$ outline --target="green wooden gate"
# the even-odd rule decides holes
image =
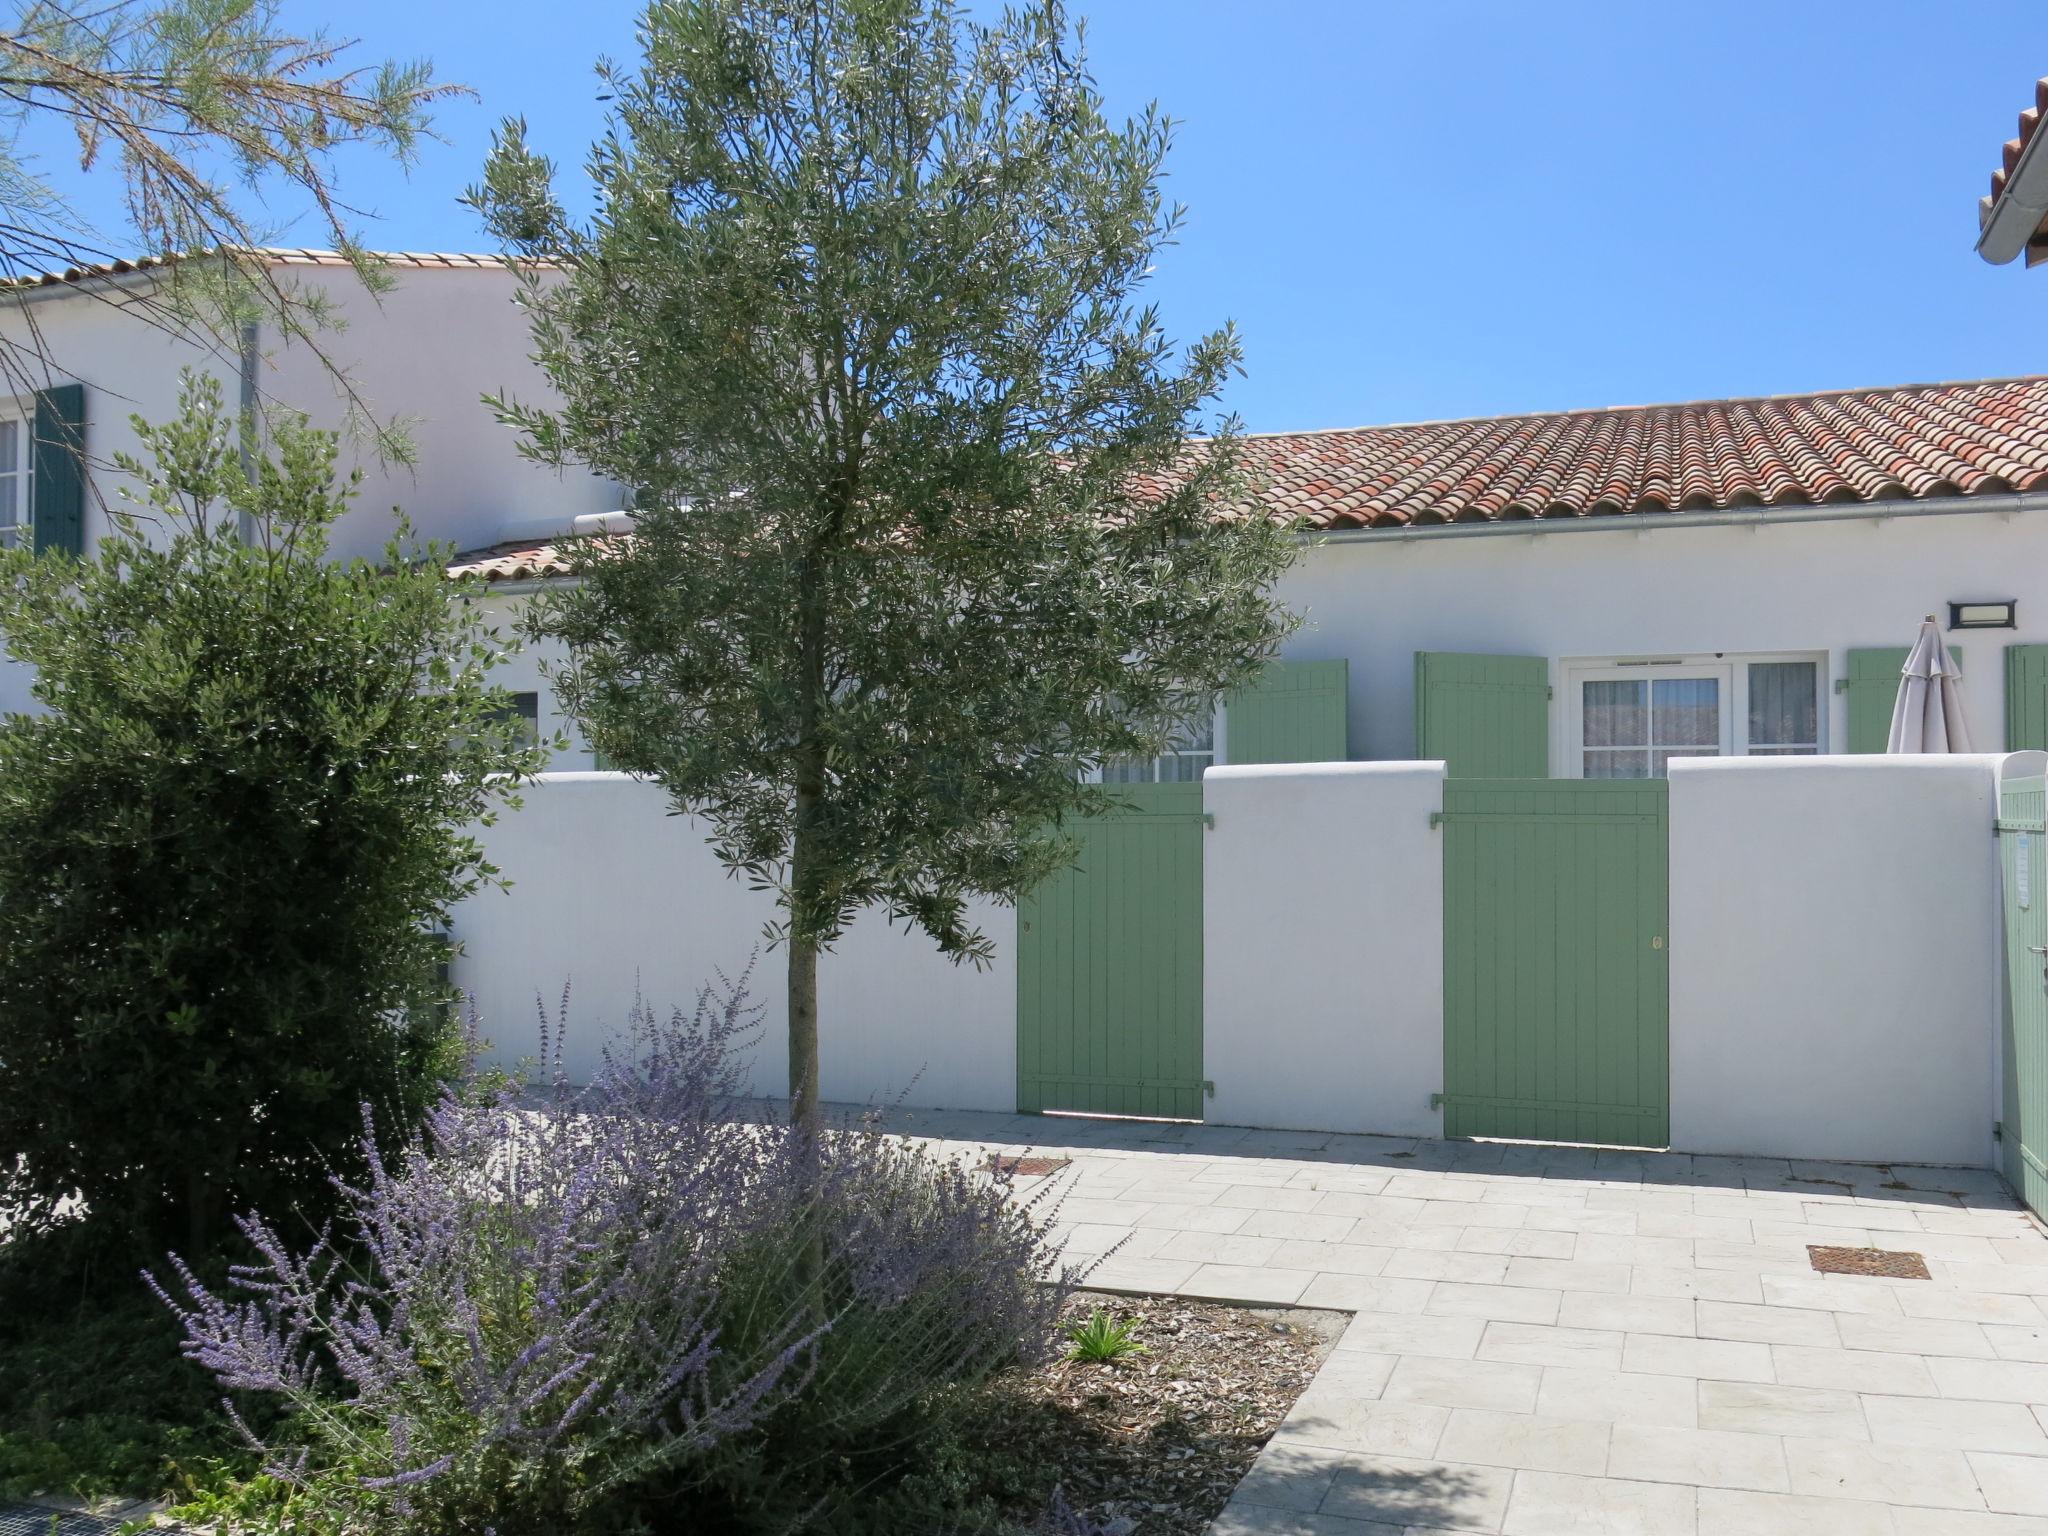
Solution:
[[[2003,1170],[2008,1181],[2035,1213],[2048,1211],[2048,1045],[2048,889],[2044,889],[2044,841],[2048,841],[2048,782],[2036,777],[2001,784],[1998,828],[2003,877],[2008,987],[2004,1037],[2002,1128]]]
[[[1049,880],[1022,903],[1019,911],[1018,1100],[1020,1111],[1062,1110],[1196,1119],[1202,1115],[1202,789],[1199,782],[1119,785],[1132,808],[1082,824],[1079,863]]]
[[[1450,780],[1444,790],[1445,1134],[1663,1147],[1669,1140],[1667,784],[1662,780]]]
[[[1078,825],[1081,853],[1075,866],[1052,877],[1020,903],[1018,930],[1017,1075],[1019,1108],[1194,1119],[1203,1116],[1202,891],[1204,820],[1201,785],[1197,782],[1119,784],[1115,790],[1129,808]],[[1250,686],[1224,700],[1223,756],[1237,764],[1340,760],[1346,756],[1348,667],[1342,659],[1274,663]]]

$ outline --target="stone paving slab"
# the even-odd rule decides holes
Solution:
[[[1211,1529],[1220,1536],[2048,1536],[2048,1242],[1992,1172],[1431,1141],[1120,1121],[908,1111],[892,1127],[960,1152],[1051,1150],[1069,1156],[1059,1228],[1078,1254],[1105,1255],[1090,1284],[1257,1304],[1294,1303],[1353,1312],[1347,1331]],[[1808,1245],[1916,1251],[1926,1259],[1926,1281],[1815,1273]]]

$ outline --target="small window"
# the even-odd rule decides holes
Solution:
[[[1104,764],[1101,776],[1105,783],[1197,782],[1215,760],[1215,731],[1213,713],[1183,728],[1167,752],[1150,759],[1121,759]]]
[[[27,536],[32,519],[30,429],[27,421],[13,408],[0,408],[0,548],[16,546]]]
[[[510,694],[510,705],[491,712],[493,721],[510,721],[516,724],[514,735],[516,744],[522,748],[536,746],[540,740],[539,724],[538,693],[533,691],[521,691]]]
[[[1752,662],[1747,666],[1748,702],[1747,752],[1751,755],[1813,755],[1819,752],[1819,715],[1818,663],[1811,661]]]

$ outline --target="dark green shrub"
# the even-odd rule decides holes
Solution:
[[[238,459],[239,422],[222,408],[217,383],[187,377],[180,419],[140,430],[149,463],[120,459],[134,481],[110,535],[88,559],[0,552],[0,639],[14,659],[35,666],[42,712],[0,722],[0,1225],[33,1230],[61,1221],[75,1196],[100,1230],[207,1248],[230,1207],[319,1216],[332,1170],[347,1174],[369,1102],[380,1135],[401,1142],[437,1095],[455,1054],[432,928],[451,902],[495,875],[470,832],[515,775],[536,768],[484,677],[501,649],[443,577],[438,550],[402,550],[402,522],[383,566],[328,560],[328,531],[355,495],[355,476],[337,484],[335,438],[283,420],[246,475]]]

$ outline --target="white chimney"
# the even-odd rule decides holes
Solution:
[[[634,517],[629,511],[617,510],[603,513],[577,515],[573,518],[571,532],[578,536],[632,532]]]

